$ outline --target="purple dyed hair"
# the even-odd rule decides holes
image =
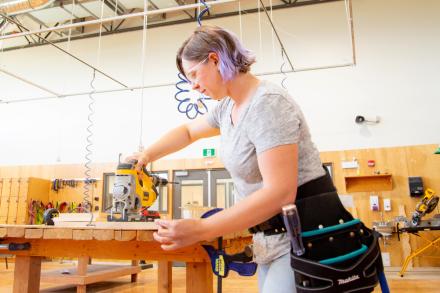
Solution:
[[[239,73],[247,73],[250,69],[251,65],[256,61],[255,56],[251,51],[245,48],[235,34],[225,29],[215,26],[209,26],[205,25],[197,28],[193,33],[181,46],[177,53],[176,62],[178,70],[186,77],[185,73],[182,66],[182,59],[190,61],[200,62],[207,57],[209,53],[214,52],[218,54],[219,58],[219,68],[222,78],[226,81],[230,80]]]

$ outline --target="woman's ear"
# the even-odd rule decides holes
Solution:
[[[208,56],[208,58],[212,60],[216,66],[218,64],[219,60],[218,54],[214,52],[210,52]]]

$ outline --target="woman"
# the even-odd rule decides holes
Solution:
[[[259,284],[260,292],[286,292],[290,293],[295,292],[294,275],[290,265],[290,243],[277,216],[284,205],[295,202],[298,187],[325,175],[317,150],[311,140],[310,133],[301,110],[285,90],[270,82],[260,80],[250,72],[250,66],[255,62],[255,58],[240,42],[234,34],[222,28],[210,26],[201,26],[184,42],[177,54],[177,68],[192,83],[192,88],[220,102],[206,116],[172,130],[144,151],[129,158],[138,160],[137,168],[183,148],[199,139],[220,135],[222,159],[226,168],[232,176],[239,201],[232,207],[205,219],[161,220],[157,222],[160,227],[154,237],[161,245],[164,250],[171,250],[230,233],[244,230],[253,227],[254,257],[259,266]]]

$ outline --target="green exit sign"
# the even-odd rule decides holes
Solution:
[[[213,148],[211,149],[203,149],[203,157],[214,157],[216,156],[215,151],[215,149]]]

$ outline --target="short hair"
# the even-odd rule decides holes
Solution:
[[[185,73],[182,66],[182,59],[190,61],[200,62],[206,58],[210,52],[216,52],[219,56],[219,68],[222,78],[226,81],[230,80],[239,73],[247,73],[250,69],[251,65],[256,61],[255,55],[249,50],[245,48],[235,34],[225,29],[215,26],[204,25],[197,28],[190,37],[186,40],[184,42],[177,52],[176,63],[178,70],[186,77]]]

